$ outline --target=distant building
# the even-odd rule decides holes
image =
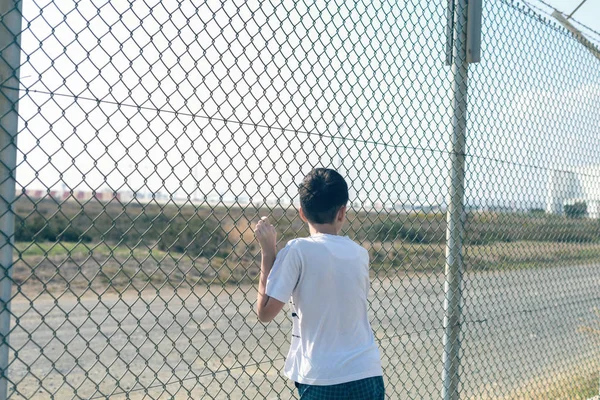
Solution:
[[[99,201],[102,202],[109,202],[115,199],[119,199],[119,193],[115,191],[105,190],[102,191],[94,192],[94,198]]]
[[[133,200],[134,198],[134,194],[132,191],[126,190],[127,191],[119,192],[117,194],[117,200],[121,201],[119,202],[127,203]]]
[[[82,203],[94,199],[101,202],[108,202],[113,200],[126,201],[133,199],[133,193],[129,191],[120,192],[107,190],[97,191],[76,190],[32,189],[24,188],[20,190],[28,197],[32,199],[42,199],[49,198],[60,201],[75,201]]]
[[[37,189],[25,189],[25,192],[26,196],[27,196],[34,199],[41,199],[46,193],[45,191]]]
[[[75,192],[75,199],[81,202],[82,201],[86,201],[91,199],[92,197],[92,192],[79,190]]]
[[[565,171],[552,171],[548,180],[546,204],[546,213],[562,215],[565,210],[565,205],[572,205],[578,203],[585,203],[588,217],[596,219],[600,218],[600,165],[592,165],[590,166],[575,168]]]

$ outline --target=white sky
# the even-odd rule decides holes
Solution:
[[[20,162],[16,177],[22,186],[60,188],[62,182],[74,189],[105,188],[192,193],[197,186],[205,196],[280,197],[286,201],[297,192],[293,186],[313,165],[339,166],[352,183],[355,199],[389,202],[400,200],[437,204],[445,198],[451,118],[450,68],[443,64],[446,1],[355,2],[322,0],[309,3],[292,1],[167,1],[149,0],[121,1],[63,0],[55,2],[25,0],[24,14],[22,86],[45,93],[30,92],[20,100],[21,130],[19,137]],[[546,173],[513,164],[544,166],[573,165],[592,149],[590,136],[598,124],[597,102],[600,98],[600,77],[571,65],[576,59],[594,66],[573,40],[569,55],[545,59],[546,50],[564,53],[565,37],[518,15],[497,0],[486,3],[483,64],[472,67],[471,92],[478,105],[470,107],[471,153],[484,159],[471,159],[467,195],[476,203],[494,203],[499,196],[514,202],[536,202],[543,196]],[[582,145],[559,155],[560,142],[541,153],[547,140],[578,140]],[[549,81],[561,71],[564,63],[575,74]],[[497,158],[509,161],[506,173],[498,174]],[[526,22],[534,26],[524,35],[513,27]],[[46,93],[81,96],[78,100]],[[557,110],[555,119],[548,118],[548,110]],[[591,154],[585,162],[600,162]],[[534,59],[523,58],[530,48]],[[510,87],[507,76],[519,85]]]

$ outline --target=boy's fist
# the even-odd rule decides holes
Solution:
[[[258,241],[263,252],[271,252],[274,254],[276,251],[276,237],[277,235],[274,226],[269,223],[267,217],[262,217],[260,221],[256,225],[254,232],[255,232],[255,236]]]

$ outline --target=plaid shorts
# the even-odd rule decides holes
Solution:
[[[385,391],[383,377],[379,376],[335,385],[322,386],[301,384],[296,382],[295,385],[299,392],[300,400],[385,400]]]

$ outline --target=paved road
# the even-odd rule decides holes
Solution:
[[[30,303],[20,296],[12,305],[15,316],[10,343],[18,352],[18,359],[13,359],[9,372],[11,380],[18,383],[12,398],[94,398],[211,398],[291,398],[291,387],[278,373],[287,347],[290,322],[285,315],[267,326],[258,323],[252,309],[255,293],[252,287],[190,291],[145,292],[142,298],[130,292],[122,296],[104,295],[100,303],[97,296],[87,295],[79,300],[66,295],[55,301],[46,295]],[[585,327],[600,323],[592,310],[600,307],[600,266],[576,266],[466,275],[463,333],[462,398],[498,398],[520,388],[527,391],[544,386],[559,379],[571,379],[573,374],[600,372],[600,342],[585,333]],[[374,280],[372,300],[373,327],[381,344],[389,398],[410,399],[438,399],[441,388],[443,297],[443,276],[435,275]]]

